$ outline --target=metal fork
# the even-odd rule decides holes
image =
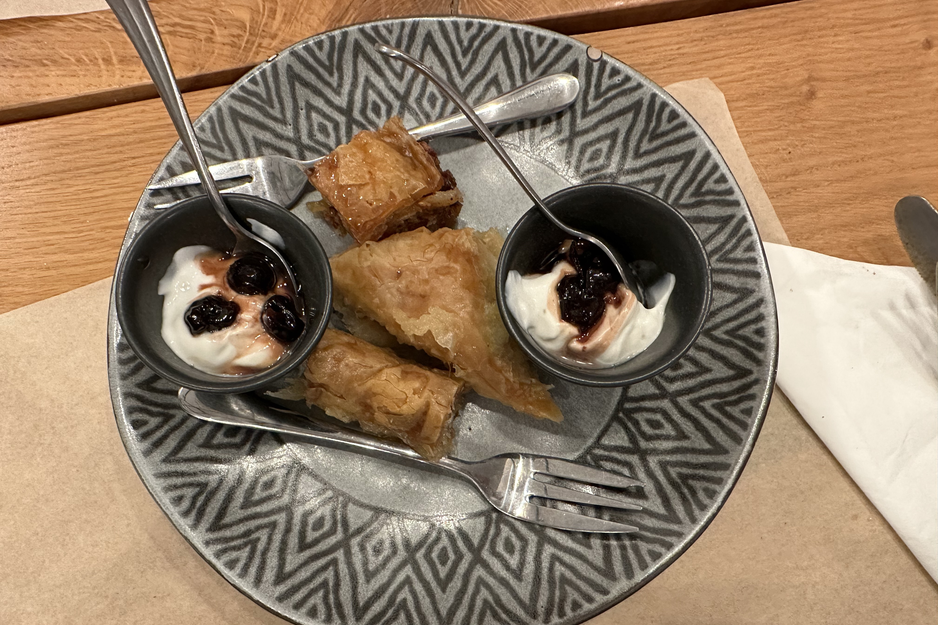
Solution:
[[[447,456],[436,462],[429,461],[404,445],[380,439],[312,417],[307,417],[271,404],[252,394],[239,395],[201,392],[181,387],[178,396],[183,410],[194,417],[214,423],[258,429],[305,438],[320,443],[335,444],[358,451],[364,450],[400,457],[453,472],[471,481],[494,507],[510,516],[544,526],[563,530],[602,533],[626,533],[638,531],[638,527],[533,503],[532,498],[629,510],[641,510],[642,506],[626,501],[566,487],[556,481],[563,480],[575,482],[585,486],[598,485],[622,489],[643,486],[640,480],[556,458],[518,453],[501,455],[477,462],[470,462]]]
[[[277,155],[267,155],[212,165],[209,170],[216,181],[250,177],[249,181],[224,189],[223,193],[241,193],[262,197],[287,208],[291,207],[302,195],[308,183],[306,172],[324,157],[304,161]],[[579,83],[576,77],[562,72],[537,79],[474,108],[476,112],[488,126],[494,126],[549,115],[565,109],[577,98]],[[407,131],[418,140],[422,141],[473,130],[472,124],[461,114],[457,114]],[[149,185],[146,189],[155,190],[198,184],[199,178],[194,170]],[[162,208],[172,204],[161,204],[154,208]]]

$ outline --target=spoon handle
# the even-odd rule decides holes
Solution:
[[[171,66],[156,25],[146,0],[106,0],[134,46],[152,79],[182,142],[194,165],[204,189],[214,206],[224,206],[223,201],[209,174],[206,161],[196,138],[195,133],[173,73]],[[217,211],[228,226],[232,227],[230,214],[226,211]]]
[[[500,159],[530,198],[536,204],[541,208],[552,223],[562,230],[569,232],[569,228],[557,219],[544,204],[542,199],[518,168],[491,131],[479,117],[465,99],[447,83],[441,79],[428,67],[420,61],[401,51],[385,44],[376,43],[374,47],[379,52],[389,57],[402,60],[430,80],[454,102],[468,120],[475,126],[477,131],[484,137]]]
[[[218,216],[236,237],[235,252],[259,248],[267,255],[274,258],[283,270],[293,294],[297,296],[293,299],[300,315],[304,316],[304,305],[299,293],[299,285],[286,259],[277,248],[243,226],[231,212],[222,198],[212,177],[196,136],[155,22],[146,0],[106,0],[134,46],[153,80],[157,90],[200,179],[202,186]]]
[[[426,77],[442,91],[461,111],[483,137],[544,216],[558,229],[574,237],[585,239],[598,247],[612,262],[623,282],[643,306],[648,303],[643,285],[625,258],[601,238],[571,227],[560,220],[544,202],[504,149],[501,144],[460,93],[423,63],[402,51],[382,43],[374,43],[375,50],[382,54],[402,61]]]

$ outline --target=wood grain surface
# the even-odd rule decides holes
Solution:
[[[894,227],[893,210],[899,198],[915,193],[938,201],[938,5],[931,0],[803,0],[793,3],[695,19],[585,35],[578,38],[627,63],[660,84],[706,75],[724,92],[743,143],[793,245],[852,260],[881,264],[911,265]]]
[[[893,227],[892,209],[898,198],[912,193],[938,199],[938,6],[930,0],[801,0],[795,3],[581,36],[583,40],[630,64],[661,84],[708,76],[724,91],[743,142],[793,244],[824,253],[873,263],[909,264]],[[17,278],[0,284],[0,313],[111,275],[128,217],[153,169],[176,139],[167,116],[156,99],[46,119],[0,126],[0,272]],[[217,89],[191,93],[187,98],[194,116],[221,92]]]
[[[656,22],[774,3],[785,0],[532,0],[391,0],[298,2],[291,0],[151,0],[150,4],[184,92],[229,84],[256,64],[297,41],[331,28],[382,18],[421,15],[470,14],[529,22],[565,33],[579,33]],[[34,119],[156,97],[156,92],[119,24],[109,10],[85,14],[0,21],[0,123]]]
[[[787,2],[792,0],[542,0],[538,1],[522,0],[458,0],[458,13],[462,15],[481,15],[494,18],[528,23],[566,34],[578,34],[683,19]]]
[[[10,277],[0,282],[0,313],[85,285],[112,274],[130,215],[158,163],[177,140],[173,126],[159,99],[150,100],[57,117],[0,126],[0,274]],[[189,112],[195,118],[225,89],[217,88],[184,95]]]
[[[110,10],[82,14],[0,21],[0,123],[45,117],[156,97],[156,92],[142,64],[124,32]],[[229,84],[271,55],[300,40],[335,27],[389,17],[451,14],[451,0],[369,0],[363,3],[344,0],[319,0],[312,2],[285,0],[153,0],[149,2],[182,89],[188,91]]]

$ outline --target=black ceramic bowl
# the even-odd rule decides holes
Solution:
[[[174,383],[197,390],[239,393],[268,386],[303,362],[319,341],[326,328],[331,311],[332,281],[328,258],[317,238],[303,222],[286,210],[268,201],[245,195],[226,194],[225,198],[231,210],[245,223],[250,217],[280,233],[285,243],[284,255],[290,263],[296,277],[306,312],[306,328],[304,334],[290,348],[287,354],[271,367],[256,373],[233,376],[202,372],[181,360],[162,339],[161,332],[163,298],[157,293],[157,286],[178,249],[191,245],[206,245],[220,251],[233,249],[235,237],[216,215],[207,197],[201,196],[183,201],[152,220],[133,240],[125,252],[116,274],[115,296],[118,319],[124,336],[140,359],[158,374]]]
[[[505,284],[510,270],[517,270],[523,275],[536,272],[543,260],[569,236],[554,227],[535,206],[520,218],[505,241],[499,258],[496,277],[497,303],[506,327],[530,358],[543,368],[566,380],[590,386],[624,386],[652,377],[667,368],[686,352],[699,335],[710,306],[712,285],[708,258],[699,237],[683,216],[669,205],[647,192],[619,184],[593,183],[568,188],[544,199],[561,220],[573,227],[600,236],[630,261],[645,260],[654,261],[662,271],[675,275],[676,283],[667,305],[662,331],[653,344],[632,359],[613,367],[587,368],[551,355],[541,349],[513,317],[505,301]]]

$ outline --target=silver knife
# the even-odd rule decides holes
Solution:
[[[901,199],[896,205],[894,215],[899,237],[914,265],[927,284],[938,289],[936,278],[938,271],[938,211],[922,196],[908,196]]]

